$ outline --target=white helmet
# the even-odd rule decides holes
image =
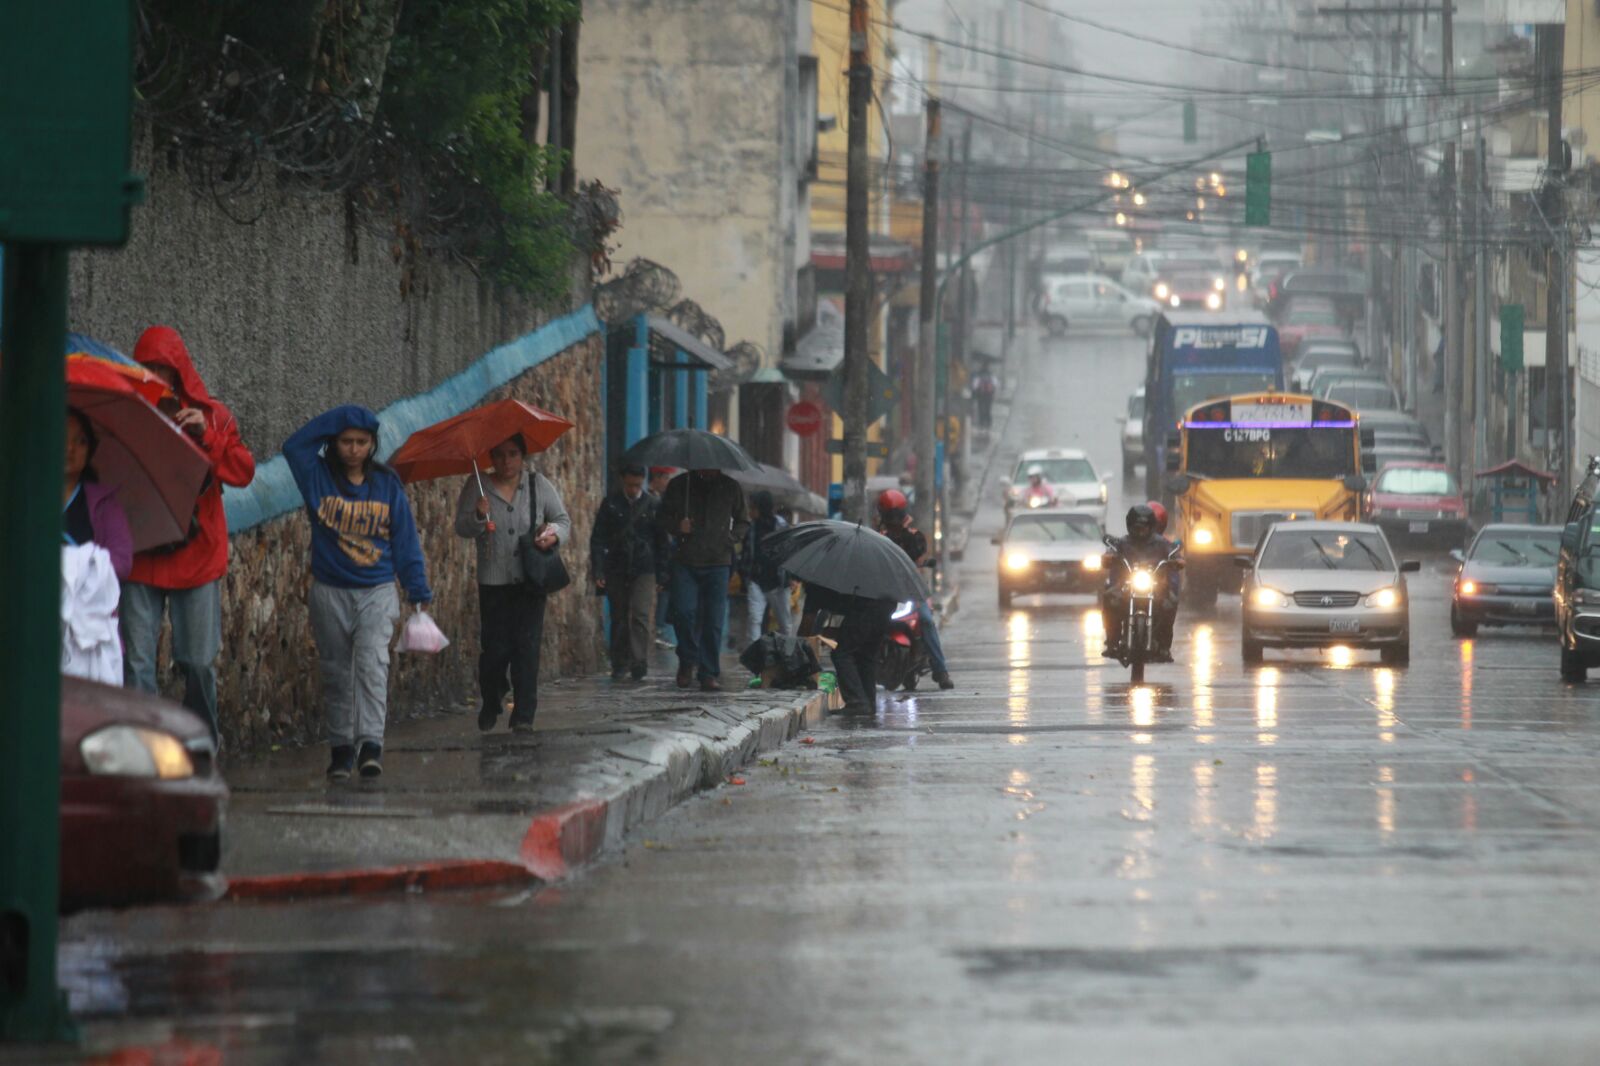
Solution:
[[[1044,473],[1043,467],[1037,464],[1029,466],[1026,472],[1028,477],[1043,477]]]

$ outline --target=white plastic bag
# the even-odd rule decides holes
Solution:
[[[123,659],[117,615],[121,587],[106,549],[88,542],[81,546],[63,546],[61,612],[62,634],[61,670],[63,674],[119,686],[123,684]]]
[[[397,651],[406,652],[434,654],[443,650],[451,643],[425,610],[418,609],[409,617],[404,626],[397,645]]]

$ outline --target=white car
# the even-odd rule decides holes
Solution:
[[[1100,475],[1083,450],[1070,448],[1047,448],[1022,451],[1004,491],[1004,506],[1008,516],[1024,497],[1028,484],[1028,470],[1036,465],[1042,469],[1044,481],[1056,492],[1055,508],[1093,516],[1103,528],[1106,521],[1110,475]]]
[[[1134,255],[1122,272],[1120,280],[1123,287],[1135,293],[1148,294],[1160,274],[1159,266],[1166,253],[1158,251],[1149,251]]]
[[[1145,413],[1145,387],[1141,386],[1128,398],[1126,414],[1118,417],[1117,421],[1121,424],[1120,436],[1123,471],[1125,475],[1132,474],[1137,464],[1144,460],[1143,430],[1143,421]]]
[[[1154,300],[1132,293],[1101,275],[1079,274],[1051,277],[1041,305],[1041,318],[1051,334],[1059,336],[1070,327],[1106,327],[1121,326],[1132,329],[1140,337],[1148,334],[1160,307]]]

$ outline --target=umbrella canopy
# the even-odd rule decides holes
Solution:
[[[68,405],[82,411],[94,426],[99,443],[92,462],[101,483],[118,487],[117,498],[128,520],[135,552],[180,541],[188,534],[197,499],[205,486],[211,470],[209,459],[176,425],[147,401],[136,384],[117,366],[98,359],[69,360],[66,372]]]
[[[791,576],[839,593],[871,599],[920,600],[927,595],[917,568],[903,550],[884,535],[863,526],[832,520],[803,523],[771,534],[761,543]]]
[[[672,466],[687,470],[716,469],[732,472],[738,471],[755,472],[760,471],[760,464],[739,445],[726,437],[697,429],[674,429],[657,433],[639,440],[625,452],[622,458],[623,465],[656,466]]]
[[[407,482],[471,473],[492,468],[489,450],[515,435],[521,434],[530,454],[545,451],[575,424],[570,421],[517,400],[505,399],[476,408],[413,433],[387,462]]]
[[[814,514],[827,514],[827,502],[782,468],[762,463],[756,471],[733,470],[730,475],[750,492],[764,490],[772,493],[776,503]]]
[[[87,362],[116,373],[125,378],[143,398],[158,409],[165,403],[176,403],[177,399],[171,389],[162,378],[136,363],[115,361],[87,351],[79,351],[66,355],[69,381],[74,366]]]

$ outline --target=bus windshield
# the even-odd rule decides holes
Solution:
[[[1175,373],[1172,383],[1172,410],[1180,413],[1208,400],[1237,394],[1255,392],[1271,389],[1277,385],[1276,377],[1271,370],[1255,370],[1226,373]]]
[[[1339,478],[1356,473],[1354,428],[1289,426],[1285,427],[1237,427],[1227,424],[1190,424],[1186,431],[1188,448],[1186,472],[1221,479],[1261,477],[1323,479]]]

